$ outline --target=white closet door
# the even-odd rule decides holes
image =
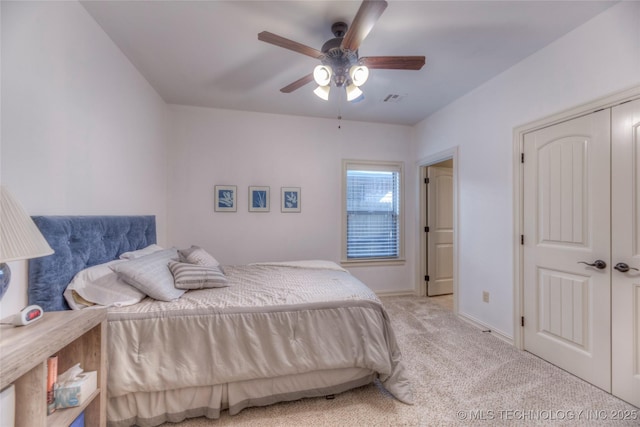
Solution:
[[[607,391],[611,391],[610,273],[610,110],[604,110],[526,134],[524,144],[524,281],[524,345],[525,349]],[[602,259],[607,265],[602,269],[585,265],[579,262],[593,263]]]
[[[630,268],[640,268],[640,100],[616,106],[612,111],[612,268],[619,263],[624,263]],[[632,269],[626,272],[624,265],[612,270],[612,393],[636,406],[640,406],[640,272]]]

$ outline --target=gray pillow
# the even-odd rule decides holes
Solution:
[[[121,263],[113,265],[111,268],[116,272],[128,283],[147,295],[155,299],[163,301],[171,301],[181,297],[185,291],[174,286],[174,282],[172,274],[168,267],[169,261],[176,260],[178,256],[176,247],[152,253],[152,254]]]
[[[169,268],[174,277],[175,287],[181,289],[197,289],[223,287],[229,286],[228,280],[222,271],[219,267],[209,267],[180,262],[170,261]]]
[[[198,265],[211,267],[215,267],[219,266],[219,262],[211,255],[203,249],[197,246],[192,246],[187,249],[182,249],[178,251],[180,257],[179,261],[184,263],[188,263]]]

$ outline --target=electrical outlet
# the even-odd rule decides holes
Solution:
[[[486,303],[489,303],[490,297],[490,295],[488,291],[483,291],[482,294],[482,301]]]

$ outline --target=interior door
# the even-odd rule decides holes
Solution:
[[[612,393],[636,406],[640,406],[640,272],[633,269],[640,269],[640,103],[640,99],[612,108],[612,259],[613,268],[619,263],[623,263],[628,267],[620,266],[612,272]]]
[[[433,296],[453,293],[453,173],[451,168],[431,166],[428,169],[428,193],[427,222],[429,229],[427,240],[427,264],[429,279],[427,287],[427,296]]]
[[[524,136],[524,249],[523,253],[524,305],[524,345],[525,349],[607,391],[611,390],[611,361],[610,226],[610,110],[598,112],[535,131]],[[606,266],[600,265],[596,260],[604,261]]]

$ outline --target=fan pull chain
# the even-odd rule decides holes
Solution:
[[[339,91],[339,99],[337,105],[338,103],[338,113],[337,117],[338,123],[338,129],[341,129],[341,122],[342,118],[341,113],[341,108],[344,94],[343,91]]]

